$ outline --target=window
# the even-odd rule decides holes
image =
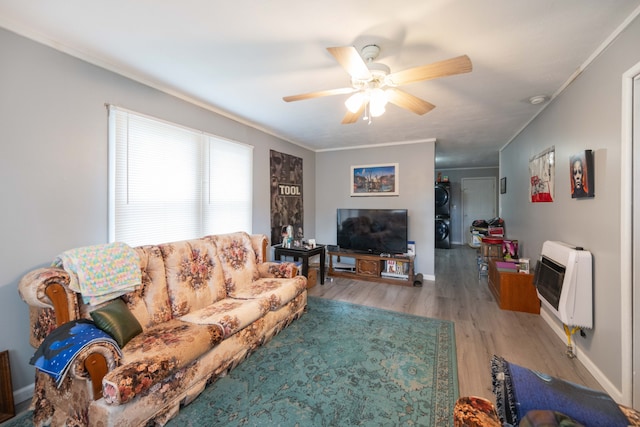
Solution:
[[[109,105],[109,242],[120,241],[134,246],[197,238],[205,235],[239,231],[251,232],[252,220],[252,163],[253,147],[206,134],[118,108]]]

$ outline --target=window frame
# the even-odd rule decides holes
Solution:
[[[253,146],[187,127],[151,116],[112,105],[108,105],[108,241],[113,242],[117,240],[136,246],[167,241],[186,240],[210,234],[219,234],[227,232],[243,231],[252,234],[253,210]],[[196,219],[197,227],[164,239],[160,234],[157,240],[149,241],[150,234],[144,238],[126,237],[118,227],[122,212],[132,202],[117,196],[130,192],[131,185],[129,181],[133,173],[130,162],[136,158],[130,152],[128,144],[143,144],[142,138],[146,139],[147,135],[143,133],[141,137],[135,132],[131,132],[132,126],[140,126],[138,121],[158,128],[158,135],[163,136],[162,129],[185,134],[194,139],[199,146],[189,150],[201,153],[196,156],[191,153],[193,163],[200,182],[191,184],[198,187],[196,191],[200,195],[194,210],[199,210]],[[213,168],[216,155],[226,156],[222,163],[230,163],[234,166],[225,168]],[[145,227],[146,221],[138,220],[131,223],[134,228]],[[230,180],[228,176],[219,176],[223,173],[238,173],[239,179]],[[216,191],[230,185],[238,187],[237,191]],[[216,195],[231,196],[229,201],[215,199]],[[192,169],[182,168],[185,173],[194,173]],[[165,201],[151,201],[156,204],[169,203]],[[163,228],[167,226],[166,219],[162,223]],[[122,118],[126,118],[126,124],[122,123]],[[149,209],[149,214],[156,213]],[[124,148],[118,152],[118,147]],[[126,185],[126,191],[121,186]],[[130,118],[134,119],[132,124]]]

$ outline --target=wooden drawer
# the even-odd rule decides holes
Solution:
[[[363,259],[356,259],[356,273],[361,275],[372,276],[376,277],[380,275],[380,261],[375,260]]]

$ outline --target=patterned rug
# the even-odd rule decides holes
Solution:
[[[453,407],[458,396],[458,384],[454,329],[453,323],[324,299],[309,297],[308,312],[258,350],[225,377],[211,385],[191,404],[181,409],[177,417],[168,423],[167,427],[198,426],[333,426],[337,425],[392,426],[406,425],[423,426],[453,426]]]

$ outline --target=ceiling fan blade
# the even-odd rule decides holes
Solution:
[[[397,86],[431,79],[465,73],[472,71],[472,64],[467,54],[462,56],[412,68],[394,73],[387,76],[386,80]]]
[[[393,104],[411,111],[419,115],[423,115],[435,108],[434,105],[415,96],[395,88],[390,88],[386,90],[387,97],[389,102],[393,103]]]
[[[342,121],[341,124],[351,124],[356,122],[364,112],[366,106],[366,102],[363,102],[360,108],[357,112],[353,113],[351,111],[347,110],[347,112]]]
[[[365,62],[353,45],[347,47],[334,47],[326,48],[329,52],[337,61],[354,79],[367,80],[371,78],[371,74]]]
[[[346,94],[354,92],[357,89],[351,88],[338,88],[340,89],[335,89],[320,91],[313,92],[302,94],[282,97],[284,101],[289,102],[309,99],[327,96]]]

